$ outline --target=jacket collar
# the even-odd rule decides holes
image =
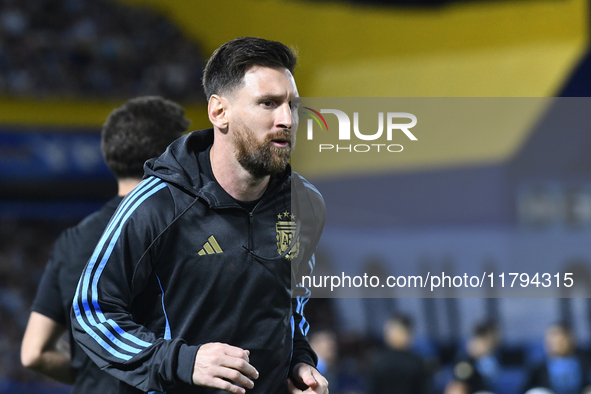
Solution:
[[[193,196],[201,198],[207,202],[211,208],[240,207],[228,193],[215,180],[208,176],[200,164],[198,158],[200,153],[206,151],[212,146],[214,137],[213,128],[192,132],[174,141],[160,157],[148,160],[144,166],[145,176],[155,176],[178,187]],[[279,187],[290,186],[291,168],[289,164],[284,172],[272,176],[264,196]]]

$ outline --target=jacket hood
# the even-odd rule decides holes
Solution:
[[[149,159],[144,166],[145,176],[155,176],[167,182],[175,185],[181,188],[193,196],[197,196],[199,189],[211,180],[203,178],[203,172],[200,168],[198,158],[199,153],[206,150],[213,144],[214,136],[213,129],[207,129],[192,132],[179,138],[172,143],[160,157]]]

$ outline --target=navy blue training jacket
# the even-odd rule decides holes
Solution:
[[[309,296],[308,290],[296,285],[294,278],[310,273],[314,263],[313,253],[324,227],[325,211],[323,199],[314,187],[288,167],[285,172],[272,177],[266,192],[250,213],[223,190],[199,160],[199,153],[207,150],[213,142],[213,129],[192,132],[174,142],[163,155],[146,163],[146,178],[123,201],[113,217],[82,274],[73,303],[72,320],[74,338],[98,366],[122,381],[120,393],[158,392],[175,393],[221,393],[223,391],[191,385],[193,365],[200,344],[219,341],[250,350],[250,363],[261,373],[250,393],[287,393],[286,378],[292,367],[300,361],[316,366],[317,359],[305,336],[309,327],[303,316],[303,307]]]

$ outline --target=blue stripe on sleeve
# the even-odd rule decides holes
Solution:
[[[98,343],[105,349],[113,355],[127,361],[133,357],[128,355],[121,353],[114,349],[108,344],[98,335],[89,327],[86,324],[81,316],[79,307],[76,302],[73,306],[77,320],[86,333],[92,337]]]
[[[171,331],[170,326],[165,307],[164,300],[164,291],[159,277],[156,275],[162,294],[162,307],[165,319],[165,332],[164,339],[169,340],[171,339]]]
[[[78,284],[77,295],[73,305],[76,317],[82,328],[105,349],[115,356],[127,360],[132,356],[123,354],[116,350],[85,323],[78,302],[82,301],[84,312],[91,326],[101,331],[113,345],[125,351],[135,354],[139,353],[141,350],[121,342],[104,324],[105,322],[122,337],[141,347],[146,347],[152,345],[126,332],[113,320],[105,318],[98,304],[98,291],[97,286],[99,278],[119,236],[124,223],[140,204],[152,195],[167,185],[157,178],[151,177],[139,184],[124,200],[120,205],[100,240],[88,264],[83,277]],[[97,270],[93,276],[92,271],[107,240],[112,237]],[[88,293],[91,277],[93,277],[92,284],[92,308],[88,301]],[[100,323],[96,322],[92,313],[93,306]]]
[[[75,313],[76,319],[80,325],[88,335],[92,337],[97,343],[106,350],[113,355],[124,360],[128,360],[131,359],[131,356],[121,353],[114,349],[107,343],[97,334],[85,323],[80,311],[77,299],[74,299],[73,308]],[[76,293],[78,294],[80,282]]]
[[[159,178],[152,177],[143,181],[130,192],[124,199],[117,209],[100,239],[98,244],[103,245],[111,233],[113,228],[119,221],[123,212],[127,209],[137,194],[141,193],[154,184],[158,182]],[[102,250],[102,248],[95,248],[95,249],[89,261],[96,261]],[[87,267],[86,273],[90,276],[94,263],[91,268],[89,265],[90,271]]]
[[[308,334],[307,333],[309,329],[309,325],[307,321],[304,316],[304,307],[307,302],[308,302],[309,298],[303,298],[299,297],[297,298],[298,304],[296,310],[301,316],[302,318],[299,325],[300,330],[304,336]]]
[[[145,194],[138,198],[138,200],[125,215],[110,241],[109,245],[102,258],[97,270],[94,275],[92,283],[91,295],[94,308],[98,318],[103,323],[107,321],[103,314],[98,303],[98,283],[99,279],[121,233],[124,223],[140,204],[149,197],[166,186],[166,184],[162,183],[156,186]],[[128,337],[117,325],[116,328],[121,335],[125,335],[127,339],[141,346],[146,347],[152,345],[133,336]],[[85,290],[83,287],[83,294],[86,294]]]
[[[126,210],[129,205],[134,199],[136,195],[144,191],[159,180],[155,178],[151,180],[148,179],[139,184],[123,201],[118,208],[100,239],[98,244],[89,260],[83,278],[84,279],[83,286],[84,290],[88,288],[88,281],[91,276],[96,262],[102,250],[104,244],[111,234],[113,228],[119,221],[123,212]],[[85,311],[88,307],[87,302],[87,294],[82,294]]]

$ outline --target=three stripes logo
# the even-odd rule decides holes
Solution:
[[[202,249],[198,252],[198,255],[202,256],[207,255],[218,254],[223,253],[223,250],[222,250],[214,236],[213,235],[208,238],[207,242],[203,245]]]

